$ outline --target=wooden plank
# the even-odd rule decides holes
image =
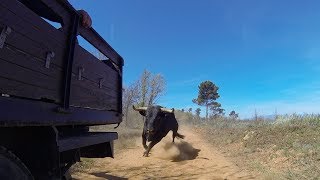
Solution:
[[[85,147],[89,146],[103,143],[112,141],[118,139],[118,134],[115,132],[88,132],[90,133],[85,133],[80,136],[70,137],[58,139],[58,143],[59,151],[61,152],[74,149],[81,147]]]
[[[48,90],[49,95],[51,91],[55,92],[50,95],[50,97],[54,99],[53,100],[57,101],[59,100],[59,96],[60,86],[59,82],[52,78],[41,73],[33,71],[29,69],[14,64],[2,59],[0,59],[0,65],[1,69],[0,74],[1,77],[9,79],[15,81],[30,85],[30,86],[24,88],[29,88],[33,89],[33,87],[40,88],[44,90],[44,91]],[[14,92],[9,92],[9,94],[19,96],[25,95],[25,93],[21,93],[20,91],[14,91],[17,93],[13,94],[12,93]],[[23,97],[31,98],[31,96],[27,95]],[[26,91],[29,90],[25,89]]]
[[[2,77],[0,77],[0,93],[3,94],[7,94],[21,97],[25,97],[39,100],[43,98],[52,100],[57,98],[57,94],[58,92],[41,88],[41,87],[32,86],[32,85],[24,83],[24,82],[17,81],[10,79]],[[60,100],[55,101],[58,103],[59,101]]]
[[[2,77],[6,77],[15,80],[25,82],[25,83],[46,89],[51,90],[58,90],[60,86],[58,81],[57,81],[51,77],[41,73],[32,70],[18,65],[19,64],[15,64],[9,60],[7,60],[0,58],[0,64],[1,68],[0,75]]]
[[[110,96],[116,97],[117,96],[119,91],[118,92],[117,86],[113,85],[112,88],[108,88],[108,89],[104,87],[100,88],[98,83],[92,81],[85,78],[84,78],[81,80],[78,79],[78,76],[77,76],[73,74],[71,78],[71,84],[77,85],[77,86],[86,88],[90,88],[90,89],[95,91],[96,89],[98,92],[102,92]],[[109,82],[110,85],[112,85],[112,83],[117,84],[117,82]]]
[[[74,11],[75,14],[76,10],[67,2],[69,1],[60,1],[44,0],[40,0],[44,3],[57,14],[63,19],[64,27],[62,27],[66,33],[70,25],[70,22],[71,16]]]
[[[100,83],[95,81],[85,78],[87,77],[83,77],[83,79],[79,81],[78,78],[78,74],[72,74],[73,81],[72,82],[72,83],[86,81],[86,82],[90,82],[92,88],[97,88],[106,92],[111,92],[115,94],[118,94],[119,90],[118,91],[118,87],[117,85],[119,84],[118,81],[113,81],[103,82],[109,86],[107,86],[103,85],[100,89],[99,84]]]
[[[119,113],[111,111],[101,111],[83,108],[78,108],[70,107],[69,113],[57,113],[56,108],[57,110],[58,105],[50,103],[46,103],[38,101],[34,101],[22,99],[12,98],[0,97],[0,107],[1,111],[0,116],[0,127],[6,127],[29,126],[49,126],[54,125],[54,126],[77,125],[94,125],[111,124],[115,124],[121,122],[121,117],[122,117]]]
[[[31,55],[21,51],[17,49],[16,48],[6,44],[0,51],[0,59],[3,59],[17,65],[31,70],[42,74],[46,76],[52,77],[55,81],[58,81],[54,84],[58,84],[63,76],[62,72],[62,68],[53,64],[50,64],[50,68],[46,68],[45,65],[45,60],[37,58]],[[51,60],[54,61],[54,60],[55,59]]]

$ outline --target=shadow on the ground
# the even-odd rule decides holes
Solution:
[[[96,172],[94,173],[90,173],[90,174],[95,176],[97,177],[104,178],[110,180],[126,180],[129,178],[126,178],[115,176],[108,174],[105,172]]]

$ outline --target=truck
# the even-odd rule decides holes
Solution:
[[[69,2],[62,0],[42,0],[32,1],[14,0],[1,0],[0,7],[0,138],[0,179],[67,179],[69,168],[83,157],[90,158],[96,158],[113,157],[113,143],[118,137],[117,132],[90,131],[90,127],[101,125],[119,125],[122,120],[122,87],[123,59],[94,29],[81,26],[81,15]],[[79,44],[80,37],[98,50],[104,58],[98,58]],[[56,27],[43,15],[45,14],[58,17],[61,21],[61,27]],[[33,8],[33,1],[38,3]]]

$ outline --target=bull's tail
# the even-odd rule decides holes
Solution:
[[[177,137],[181,138],[182,140],[183,138],[184,140],[185,136],[178,133],[177,132]]]

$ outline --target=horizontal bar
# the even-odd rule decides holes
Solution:
[[[103,39],[93,28],[85,28],[81,26],[80,28],[79,26],[79,31],[81,36],[96,48],[103,54],[107,57],[118,66],[123,66],[124,62],[122,57]]]
[[[0,127],[32,126],[51,126],[74,125],[95,125],[112,124],[116,124],[121,122],[121,114],[117,112],[112,111],[98,110],[93,109],[83,108],[70,107],[68,112],[63,113],[56,111],[59,105],[51,103],[46,103],[46,102],[23,99],[8,97],[0,97]]]
[[[90,132],[80,136],[73,136],[65,138],[59,139],[58,142],[59,152],[63,152],[69,150],[75,149],[88,146],[99,144],[112,141],[118,139],[118,134],[115,132]]]

